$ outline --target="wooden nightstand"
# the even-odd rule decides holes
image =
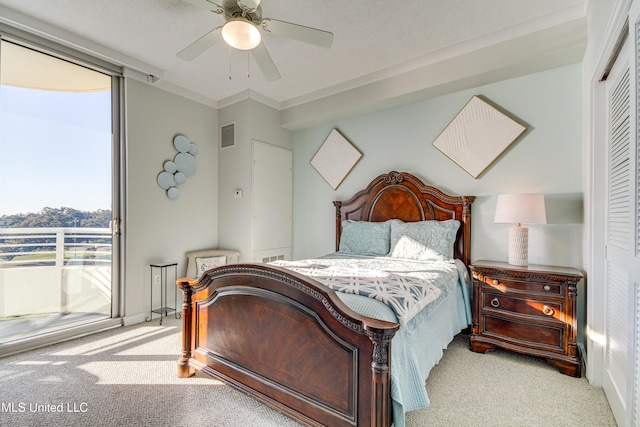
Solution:
[[[473,326],[469,344],[472,351],[484,353],[497,347],[542,357],[565,374],[577,377],[581,377],[581,357],[576,343],[577,331],[576,304],[577,284],[583,277],[579,271],[573,268],[539,265],[532,265],[521,267],[502,262],[486,261],[479,261],[470,266],[473,279]]]

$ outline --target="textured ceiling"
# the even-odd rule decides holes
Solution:
[[[449,50],[470,51],[481,41],[496,43],[502,39],[559,26],[584,14],[584,0],[317,0],[262,0],[263,16],[334,32],[333,48],[327,49],[267,34],[262,38],[282,76],[277,82],[266,82],[253,59],[244,52],[230,49],[221,42],[190,63],[176,58],[176,53],[207,32],[223,23],[221,16],[179,0],[0,0],[0,21],[38,30],[42,33],[57,33],[72,36],[75,45],[106,52],[104,56],[125,62],[128,57],[141,62],[133,68],[161,70],[161,86],[191,92],[220,105],[247,91],[286,106],[298,104],[384,79],[426,62],[432,62]]]

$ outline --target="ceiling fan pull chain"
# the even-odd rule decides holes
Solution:
[[[249,51],[247,51],[247,78],[250,78],[250,64]]]
[[[228,50],[229,54],[228,56],[229,60],[229,80],[232,80],[232,76],[231,61],[232,60],[231,55],[231,49],[230,45]]]

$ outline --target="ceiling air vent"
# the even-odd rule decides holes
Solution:
[[[230,123],[230,124],[222,126],[221,125],[220,148],[226,148],[235,146],[235,123]]]

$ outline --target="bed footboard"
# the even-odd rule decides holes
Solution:
[[[391,426],[390,372],[391,340],[398,328],[397,324],[361,316],[342,303],[332,290],[312,279],[279,267],[260,264],[234,264],[220,267],[209,271],[199,280],[182,279],[177,282],[184,295],[183,307],[182,355],[178,363],[178,376],[187,377],[199,371],[221,380],[306,425],[319,426]]]

